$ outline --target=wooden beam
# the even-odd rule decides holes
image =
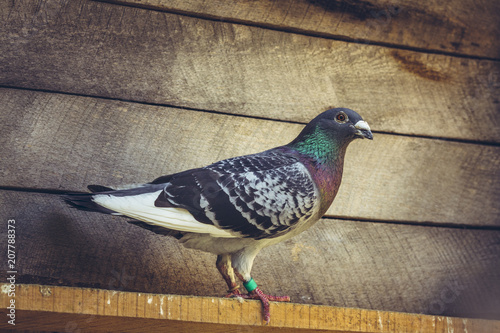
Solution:
[[[333,106],[345,106],[359,111],[376,131],[500,143],[500,114],[498,74],[500,70],[500,62],[407,51],[372,45],[363,45],[235,24],[165,13],[156,11],[81,0],[66,2],[47,0],[43,6],[36,6],[34,1],[0,2],[0,18],[5,26],[0,38],[0,85],[122,99],[300,122],[306,123],[321,111]]]
[[[15,298],[10,298],[5,291],[11,287],[7,284],[1,284],[0,302],[2,318],[0,325],[2,329],[15,328],[6,322],[6,313],[11,299],[15,299],[16,311],[15,329],[33,329],[51,331],[67,330],[118,331],[127,332],[177,330],[182,329],[197,332],[219,332],[244,328],[249,331],[264,332],[273,332],[278,328],[296,331],[329,331],[349,333],[354,332],[428,332],[430,328],[435,333],[443,333],[452,331],[456,333],[495,332],[500,330],[500,321],[422,315],[392,312],[287,303],[271,303],[271,323],[266,327],[262,319],[260,302],[254,301],[239,302],[235,299],[137,293],[107,290],[19,284],[15,286]]]
[[[410,2],[405,3],[388,0],[384,1],[290,1],[261,0],[256,2],[221,0],[210,1],[154,0],[104,0],[107,2],[144,7],[188,15],[235,22],[334,38],[344,38],[365,43],[377,43],[402,46],[406,47],[483,57],[500,58],[500,51],[495,40],[500,33],[498,22],[500,10],[500,4],[495,1],[486,1],[479,3],[474,0]],[[483,24],[476,24],[479,16]]]
[[[12,156],[2,161],[0,185],[27,188],[47,188],[69,190],[86,190],[87,184],[119,185],[148,182],[159,176],[209,164],[224,158],[257,152],[290,142],[302,129],[303,125],[183,110],[172,108],[90,98],[10,89],[0,89],[0,103],[4,106],[0,118],[0,148],[3,156]],[[326,215],[360,219],[456,224],[480,226],[498,226],[500,222],[500,182],[497,175],[500,170],[500,147],[380,134],[376,134],[373,141],[356,141],[348,148],[343,183],[335,202]]]
[[[323,219],[307,231],[290,240],[262,250],[255,260],[252,274],[264,292],[277,295],[289,295],[294,303],[364,308],[368,309],[490,319],[500,319],[500,269],[500,230],[473,230],[458,228],[445,228],[327,219]],[[19,273],[16,279],[18,283],[44,284],[167,294],[205,296],[222,296],[227,293],[225,284],[215,266],[215,255],[185,248],[174,238],[158,235],[128,223],[126,218],[79,211],[68,207],[57,195],[10,191],[0,191],[0,210],[5,218],[0,220],[0,239],[7,239],[7,219],[16,219],[16,262]],[[0,253],[7,253],[7,242],[0,242]],[[0,281],[6,281],[6,270],[0,270]]]

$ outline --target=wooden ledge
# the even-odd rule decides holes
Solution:
[[[500,332],[500,321],[458,318],[359,309],[285,303],[271,303],[271,323],[266,327],[262,321],[261,306],[258,301],[239,301],[235,299],[150,294],[82,288],[34,285],[15,285],[15,297],[9,297],[10,284],[0,284],[0,310],[1,314],[0,329],[32,329],[48,331],[121,331],[125,332],[170,330],[175,331],[184,330],[210,332],[220,332],[240,329],[244,325],[246,331],[274,331],[280,328],[292,328],[298,330],[325,330],[339,332],[469,332]],[[8,325],[6,313],[11,299],[15,300],[16,326]]]

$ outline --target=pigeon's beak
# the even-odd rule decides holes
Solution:
[[[371,140],[373,139],[373,135],[369,126],[367,122],[360,120],[354,126],[354,127],[356,130],[355,135],[360,137],[362,138],[366,138]]]

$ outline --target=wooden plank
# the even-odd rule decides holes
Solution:
[[[65,2],[47,0],[42,7],[31,1],[1,2],[0,17],[5,27],[0,37],[0,85],[47,90],[171,105],[268,118],[307,122],[320,111],[332,106],[346,106],[360,111],[376,131],[493,142],[500,143],[499,81],[500,62],[462,58],[392,49],[373,45],[361,45],[217,21],[200,19],[155,11],[80,0]]]
[[[147,182],[159,176],[209,164],[221,159],[260,151],[289,142],[299,133],[303,125],[254,119],[91,98],[8,89],[0,89],[0,103],[4,106],[0,118],[0,151],[3,156],[10,156],[0,162],[0,185],[30,188],[50,188],[68,190],[85,190],[88,184],[114,185]],[[366,219],[492,226],[500,224],[500,207],[497,203],[500,199],[500,147],[377,134],[373,141],[355,141],[347,153],[343,184],[335,202],[326,215]]]
[[[42,302],[34,304],[35,311],[26,311],[26,305],[34,300],[25,296],[17,298],[18,305],[17,312],[19,317],[28,317],[17,321],[15,329],[33,329],[33,324],[37,324],[36,329],[41,330],[58,330],[71,328],[75,329],[99,331],[110,329],[114,331],[132,332],[143,331],[152,326],[157,330],[188,328],[194,328],[194,332],[219,332],[224,328],[228,330],[238,326],[224,325],[215,325],[211,322],[201,321],[198,313],[192,314],[192,307],[201,309],[206,300],[227,304],[242,304],[236,299],[218,299],[202,297],[192,297],[188,298],[176,295],[168,295],[167,299],[171,300],[178,299],[182,305],[181,312],[185,314],[185,318],[181,322],[168,320],[157,320],[138,312],[137,316],[118,316],[114,314],[103,315],[99,309],[99,305],[95,304],[90,318],[74,311],[55,311]],[[309,331],[323,330],[348,332],[420,332],[422,327],[422,317],[427,321],[436,321],[436,316],[413,315],[404,313],[392,313],[394,329],[378,326],[380,315],[374,317],[375,311],[348,308],[328,307],[313,305],[291,304],[294,309],[293,313],[284,313],[286,318],[283,324],[276,324],[281,318],[272,319],[269,325],[264,325],[261,314],[258,322],[244,324],[248,331],[273,332],[278,328],[293,328],[293,331],[301,331],[305,329]],[[497,332],[500,328],[500,321],[446,317],[438,318],[447,324],[435,330],[436,333],[445,332]],[[57,287],[25,284],[17,288],[31,290],[31,294],[37,293],[41,288],[50,289],[53,293],[45,297],[50,299],[50,303],[60,303],[62,308],[71,309],[71,299],[63,296],[80,292],[85,296],[89,289],[83,288]],[[338,322],[333,326],[317,317],[308,316],[310,310],[317,313],[320,309],[331,312],[344,313],[348,322]],[[106,298],[112,293],[117,295],[119,300],[131,299],[135,296],[140,297],[138,293],[122,292],[115,292],[104,290],[99,290]],[[230,312],[218,312],[218,322],[232,321]],[[255,301],[246,301],[251,307],[252,312],[260,314],[260,304]],[[115,310],[126,305],[119,302],[112,305]],[[0,293],[0,303],[8,298],[6,294]],[[8,324],[2,321],[0,328],[12,328]],[[58,315],[58,320],[54,320],[53,314]],[[146,295],[147,298],[154,298],[154,295]],[[129,294],[133,297],[121,297]],[[187,298],[189,302],[183,303]]]
[[[450,1],[400,2],[391,0],[379,1],[310,1],[306,0],[290,1],[262,0],[253,2],[222,0],[209,1],[133,0],[103,0],[107,2],[152,8],[195,16],[262,26],[308,34],[317,34],[334,38],[345,38],[366,43],[379,43],[483,57],[500,58],[500,49],[495,41],[500,33],[499,21],[500,5],[497,1],[487,1],[479,2],[471,0]],[[482,19],[482,24],[477,24],[477,17]]]
[[[438,315],[500,319],[500,269],[500,230],[475,230],[335,220],[324,219],[308,231],[286,242],[263,250],[257,258],[252,273],[264,292],[277,295],[289,295],[297,303],[363,308],[384,311],[396,311]],[[132,307],[123,307],[119,315],[144,315],[150,306],[155,310],[147,317],[158,318],[162,317],[171,320],[186,320],[186,314],[180,310],[185,307],[190,308],[190,315],[202,321],[204,308],[196,308],[189,297],[178,303],[166,297],[161,308],[156,306],[162,302],[156,295],[148,304],[149,294],[170,294],[200,296],[224,296],[227,289],[216,268],[214,255],[184,248],[175,239],[158,235],[126,223],[127,219],[79,211],[69,208],[55,195],[8,191],[0,191],[1,210],[3,215],[16,220],[18,270],[17,283],[33,283],[104,288],[116,291],[134,291],[142,293],[135,299],[110,298],[110,306],[125,301]],[[246,303],[219,303],[211,308],[211,316],[222,312],[242,316],[236,321],[217,321],[228,324],[254,323],[257,319]],[[95,304],[99,304],[100,314],[107,315],[107,297],[92,289],[84,296],[78,296],[82,305],[77,307],[76,294],[74,303],[80,313],[91,315]],[[361,319],[346,313],[339,313],[332,317],[324,313],[318,317],[349,328],[358,326]],[[300,312],[286,325],[306,320],[308,316]],[[0,221],[0,240],[6,237],[6,219]],[[281,313],[297,313],[289,303]],[[6,242],[0,242],[0,252],[6,252]],[[3,269],[0,273],[0,281],[6,281],[6,273]]]

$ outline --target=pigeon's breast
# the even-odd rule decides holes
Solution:
[[[343,164],[338,161],[335,163],[322,165],[315,163],[305,163],[306,168],[308,169],[311,176],[316,187],[319,199],[319,206],[318,213],[319,217],[323,216],[331,205],[337,194],[341,183],[343,170]]]

